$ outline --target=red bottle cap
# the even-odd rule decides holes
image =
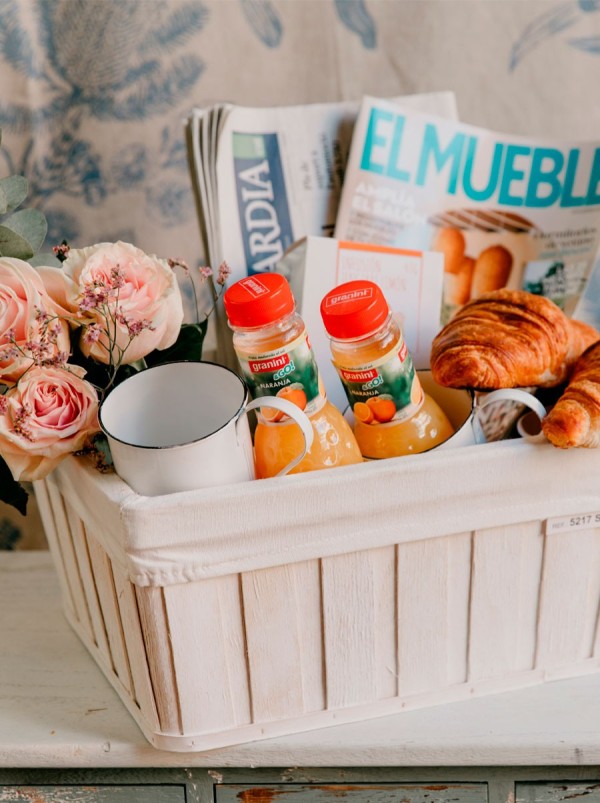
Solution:
[[[295,309],[295,301],[288,282],[282,275],[275,273],[264,273],[244,278],[231,285],[226,291],[223,298],[225,310],[230,324],[235,327],[251,328],[272,323],[289,314],[293,313]]]
[[[321,315],[328,334],[334,338],[341,339],[353,339],[367,336],[375,331],[386,322],[390,311],[386,299],[378,285],[370,281],[364,280],[355,280],[338,286],[325,295],[320,306]]]

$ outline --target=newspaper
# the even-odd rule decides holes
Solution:
[[[335,238],[397,247],[440,250],[445,256],[443,323],[467,300],[501,287],[521,288],[550,298],[572,316],[594,264],[600,234],[600,142],[542,141],[500,134],[409,108],[403,103],[368,97],[362,101],[354,132],[335,229]]]
[[[193,110],[186,122],[186,142],[202,243],[207,261],[215,268],[225,259],[232,270],[231,281],[253,274],[272,270],[289,246],[306,235],[331,236],[334,228],[354,124],[360,105],[357,101],[267,108],[254,108],[223,104]],[[405,106],[449,117],[457,117],[453,92],[438,92],[401,98]],[[235,364],[228,330],[224,321],[222,310],[218,309],[218,358],[228,364]]]

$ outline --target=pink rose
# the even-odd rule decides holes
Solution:
[[[97,394],[93,387],[77,374],[63,368],[35,366],[22,376],[18,384],[0,398],[0,453],[8,465],[15,480],[30,481],[41,479],[58,465],[66,456],[82,448],[89,436],[99,430],[97,414],[98,408]]]
[[[58,313],[58,309],[46,292],[41,276],[33,267],[26,262],[18,259],[5,257],[0,259],[0,383],[11,385],[16,382],[23,372],[33,364],[31,345],[35,348],[43,342],[45,325],[36,314],[38,309],[53,317]],[[63,321],[53,320],[50,325],[58,329],[53,343],[47,343],[48,349],[46,357],[61,351],[68,355],[70,346],[68,325]]]
[[[155,349],[165,349],[176,341],[183,319],[183,305],[175,274],[166,261],[146,254],[131,244],[119,242],[115,243],[102,243],[81,249],[71,249],[61,269],[41,268],[40,272],[50,296],[68,313],[76,316],[87,329],[82,338],[81,347],[84,354],[107,365],[111,348],[114,363],[133,363]],[[107,327],[114,339],[113,344],[108,340]],[[109,328],[105,316],[108,312],[111,319]],[[124,355],[119,354],[119,350],[125,350]]]

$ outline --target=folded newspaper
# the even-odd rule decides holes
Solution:
[[[467,300],[501,287],[520,288],[549,297],[572,315],[592,269],[598,248],[600,229],[600,142],[545,141],[499,134],[411,108],[405,104],[365,96],[355,125],[335,229],[335,238],[395,247],[440,250],[445,258],[443,322]]]
[[[360,105],[358,101],[266,108],[252,108],[223,104],[193,110],[186,123],[187,149],[205,259],[215,268],[225,259],[232,270],[232,282],[246,275],[272,270],[289,246],[306,235],[332,236],[355,122]],[[452,91],[402,97],[404,106],[453,118],[457,117],[455,97]],[[218,356],[221,361],[235,365],[230,334],[218,309]]]

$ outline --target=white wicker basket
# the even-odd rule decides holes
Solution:
[[[140,498],[114,475],[101,475],[82,458],[69,458],[47,480],[36,483],[37,498],[62,588],[66,615],[153,745],[163,749],[187,751],[203,750],[537,683],[550,679],[600,670],[600,450],[559,451],[550,446],[508,441],[164,497]]]

